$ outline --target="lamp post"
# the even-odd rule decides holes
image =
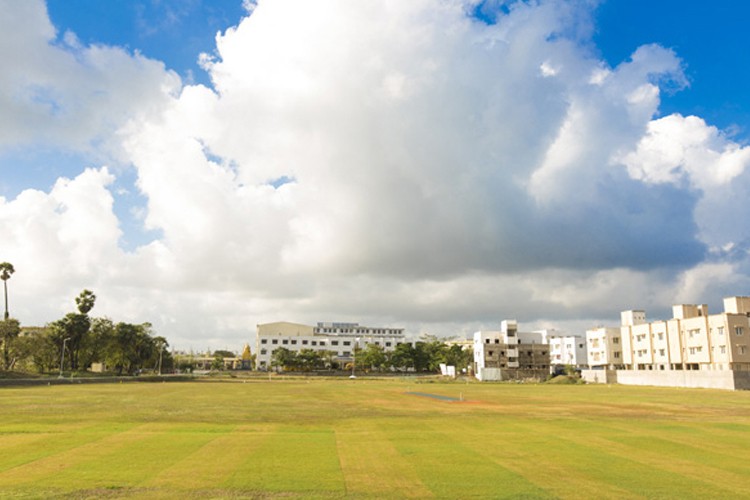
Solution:
[[[161,376],[162,374],[162,358],[164,347],[164,343],[160,341],[159,344],[160,352],[159,350],[158,370],[158,375]]]
[[[353,357],[352,360],[352,373],[350,377],[352,379],[356,378],[355,372],[356,360],[356,350],[358,346],[359,340],[359,338],[355,338],[355,341],[352,352]]]
[[[66,342],[70,339],[68,338],[64,338],[63,341],[61,353],[60,370],[59,377],[57,377],[61,379],[63,378],[63,374],[64,356]]]

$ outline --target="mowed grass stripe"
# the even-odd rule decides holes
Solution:
[[[685,477],[681,482],[694,488],[700,488],[720,491],[725,495],[741,495],[745,493],[747,479],[750,475],[750,463],[746,460],[747,450],[750,446],[750,435],[739,431],[732,436],[723,435],[726,431],[715,432],[710,424],[700,423],[665,426],[660,423],[647,420],[638,422],[611,419],[606,421],[589,422],[585,424],[586,439],[582,440],[592,444],[596,443],[612,454],[640,462],[652,468],[663,470],[665,475],[672,474]],[[571,427],[570,431],[564,429],[558,434],[569,442],[581,442],[581,434]],[[721,453],[714,443],[718,438],[729,449],[729,453]],[[566,420],[565,427],[569,427],[571,422]]]
[[[297,426],[279,426],[274,432],[270,432],[241,466],[236,469],[233,475],[224,482],[223,486],[228,488],[255,491],[296,494],[304,493],[329,494],[343,494],[345,490],[344,480],[339,464],[335,435],[331,427]]]
[[[101,438],[109,434],[108,430],[84,434],[73,432],[67,432],[16,434],[8,434],[0,436],[0,481],[4,471],[59,453],[78,447]]]
[[[127,433],[116,449],[102,449],[76,464],[61,471],[53,478],[42,482],[42,484],[61,488],[71,484],[87,484],[89,488],[129,487],[142,485],[176,461],[203,445],[215,435],[204,433],[156,433],[137,428]]]
[[[393,446],[397,449],[404,459],[412,463],[423,484],[427,486],[435,496],[443,498],[489,497],[496,498],[553,498],[550,494],[513,471],[486,460],[478,454],[476,449],[466,446],[459,431],[450,432],[435,432],[432,427],[419,422],[410,423],[405,421],[398,425],[385,427],[380,430],[388,435]],[[451,420],[445,419],[446,427],[450,425]]]
[[[162,471],[155,477],[146,483],[147,486],[161,488],[173,488],[179,490],[202,490],[215,488],[227,482],[247,458],[256,452],[261,443],[265,440],[275,426],[267,425],[241,427],[218,435],[211,435],[212,439],[199,448]]]
[[[348,425],[336,431],[337,450],[346,486],[346,494],[367,498],[424,498],[432,496],[431,491],[423,484],[414,468],[413,462],[404,458],[398,451],[386,434],[373,427],[370,422],[356,422],[356,425]]]
[[[66,436],[63,441],[65,445],[62,450],[46,454],[41,457],[0,473],[0,486],[16,485],[41,481],[48,479],[61,472],[67,468],[101,455],[103,451],[117,450],[136,438],[130,430],[121,431],[119,427],[117,431],[106,432],[102,437],[91,433],[78,433],[74,432]],[[97,436],[93,440],[92,436]]]
[[[728,430],[722,426],[718,427],[710,423],[702,422],[693,424],[683,424],[679,426],[639,426],[639,435],[645,438],[636,443],[631,443],[631,433],[614,432],[609,437],[613,440],[643,448],[653,449],[662,453],[668,453],[681,458],[689,455],[692,461],[710,466],[719,467],[743,475],[750,475],[750,462],[746,459],[750,448],[750,433],[744,430],[734,431]],[[607,427],[621,432],[624,428]],[[627,429],[633,428],[631,423]]]
[[[87,488],[136,486],[155,474],[162,468],[167,466],[174,460],[200,446],[213,436],[203,434],[199,435],[152,433],[135,428],[128,431],[110,435],[105,438],[29,464],[25,467],[18,467],[0,477],[0,485],[26,485],[65,490],[74,485],[86,485]]]
[[[554,426],[542,426],[538,420],[532,423],[523,422],[527,433],[535,433],[554,445],[547,447],[546,453],[547,459],[569,464],[570,468],[587,471],[591,478],[600,483],[606,483],[608,488],[617,488],[628,491],[632,497],[661,498],[681,498],[703,496],[714,496],[723,491],[726,498],[726,490],[720,485],[709,482],[701,475],[697,477],[669,468],[669,456],[653,457],[644,455],[637,449],[622,450],[617,448],[616,443],[599,435],[601,430],[581,422],[579,435],[572,435]],[[634,428],[633,432],[636,436],[638,431]],[[613,495],[620,499],[622,495]]]
[[[548,436],[537,432],[529,433],[527,428],[517,423],[514,418],[499,417],[492,420],[468,418],[452,420],[449,425],[451,435],[459,434],[462,442],[485,460],[514,472],[550,495],[557,498],[627,498],[631,496],[628,491],[592,476],[588,470],[571,467],[567,460],[558,460],[550,454],[549,449],[557,446],[556,441]],[[446,433],[438,428],[437,432]]]

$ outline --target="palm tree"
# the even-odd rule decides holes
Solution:
[[[8,306],[7,285],[7,281],[15,271],[15,270],[12,264],[8,262],[2,262],[0,265],[0,279],[2,279],[4,283],[5,310],[4,317],[6,321],[9,317]]]
[[[96,298],[96,295],[92,292],[90,290],[84,289],[75,300],[79,311],[82,315],[86,315],[94,306]]]

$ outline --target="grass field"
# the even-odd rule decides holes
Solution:
[[[252,379],[245,381],[76,385],[0,389],[0,498],[613,498],[750,498],[750,392],[605,386],[441,383],[405,379],[359,380]],[[416,392],[458,398],[459,402],[412,394]]]

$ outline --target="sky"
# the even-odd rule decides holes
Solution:
[[[618,326],[620,310],[645,309],[649,319],[668,319],[672,303],[706,303],[717,313],[725,296],[750,294],[750,222],[744,202],[750,193],[750,102],[746,95],[750,49],[741,21],[750,13],[750,4],[726,0],[703,4],[673,0],[484,0],[364,0],[219,0],[0,0],[0,48],[5,67],[0,73],[0,261],[10,261],[17,271],[8,282],[10,313],[27,326],[46,324],[75,309],[74,297],[86,287],[98,295],[92,314],[135,323],[149,322],[177,348],[239,350],[254,338],[257,323],[340,321],[405,328],[408,335],[463,337],[478,329],[497,329],[502,319],[517,319],[521,329],[550,328],[580,334],[593,325]]]

